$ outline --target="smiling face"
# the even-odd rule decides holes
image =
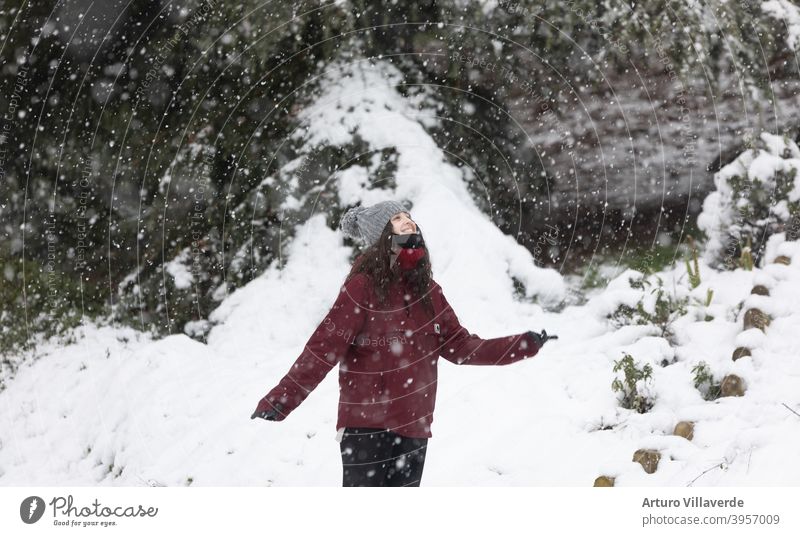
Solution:
[[[392,229],[395,234],[401,235],[417,233],[417,227],[415,223],[411,218],[409,212],[399,212],[390,219],[392,225]]]

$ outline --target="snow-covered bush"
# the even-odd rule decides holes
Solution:
[[[672,326],[675,320],[688,312],[689,296],[678,295],[677,291],[670,293],[664,287],[664,282],[659,276],[655,276],[655,283],[644,277],[637,279],[631,278],[629,281],[631,288],[639,289],[643,291],[642,297],[633,307],[627,304],[620,304],[609,319],[618,326],[634,324],[641,325],[652,325],[656,327],[658,335],[672,341],[675,335]],[[645,288],[650,288],[649,294]]]
[[[739,266],[737,260],[749,246],[756,266],[769,236],[783,231],[790,226],[792,219],[800,217],[800,181],[797,177],[800,166],[800,149],[795,142],[784,137],[763,132],[755,146],[743,152],[732,162],[721,169],[714,177],[716,190],[706,197],[702,211],[698,218],[698,225],[708,239],[705,253],[707,262],[715,267],[733,269]]]
[[[652,380],[652,367],[648,364],[641,366],[634,362],[633,357],[626,353],[621,360],[615,361],[613,372],[623,371],[623,378],[616,377],[612,383],[612,391],[621,393],[620,404],[623,408],[635,410],[639,413],[645,413],[652,408],[654,401],[649,389],[649,384]]]
[[[694,377],[694,385],[701,393],[705,399],[710,401],[719,398],[721,391],[721,386],[720,382],[716,381],[709,367],[705,361],[700,361],[692,370]]]

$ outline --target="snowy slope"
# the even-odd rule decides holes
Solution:
[[[771,241],[772,254],[790,255],[792,265],[771,264],[751,272],[715,272],[701,264],[704,284],[714,289],[713,322],[684,319],[678,325],[677,363],[662,368],[657,363],[674,355],[665,340],[650,335],[647,325],[610,329],[604,315],[627,297],[627,271],[585,305],[569,307],[559,314],[547,314],[536,308],[507,310],[501,300],[483,299],[463,279],[442,277],[468,329],[486,336],[542,326],[561,335],[534,359],[506,367],[459,367],[442,360],[437,410],[424,485],[589,485],[600,473],[617,477],[617,485],[685,485],[710,468],[694,485],[797,485],[800,481],[795,447],[800,436],[800,413],[800,310],[800,246]],[[218,312],[224,319],[206,346],[179,334],[156,342],[127,331],[84,327],[78,345],[42,350],[46,355],[21,371],[0,396],[0,483],[7,485],[158,485],[338,485],[341,467],[334,435],[337,394],[336,373],[332,372],[298,410],[282,423],[248,420],[256,401],[284,374],[333,299],[346,268],[344,250],[318,219],[309,222],[309,244],[300,245],[284,273],[269,272],[232,296]],[[643,416],[619,408],[611,388],[613,362],[625,351],[653,365],[656,405]],[[704,359],[716,374],[737,373],[747,382],[746,396],[706,402],[692,384],[691,367]],[[744,332],[731,313],[740,301],[755,302],[774,318],[764,334],[755,329]],[[630,460],[634,450],[654,447],[663,453],[658,471],[650,476]],[[692,442],[669,434],[679,419],[697,422]],[[308,268],[318,262],[333,267],[324,278],[308,278]],[[734,362],[729,357],[737,344],[750,345],[753,355]],[[748,295],[754,282],[770,288],[770,298]],[[662,277],[685,276],[681,268]]]
[[[458,169],[451,167],[421,126],[436,119],[397,92],[398,74],[384,64],[360,67],[359,76],[346,77],[332,71],[330,88],[305,114],[315,143],[341,143],[353,127],[372,148],[395,146],[399,154],[396,192],[363,188],[355,170],[336,177],[343,203],[406,197],[431,249],[434,273],[464,326],[486,338],[544,328],[561,336],[531,360],[506,367],[460,367],[440,359],[440,384],[423,485],[590,485],[601,473],[616,477],[617,485],[799,485],[800,471],[796,458],[800,419],[800,399],[800,246],[776,236],[769,242],[768,261],[780,254],[791,257],[791,265],[770,264],[752,271],[717,272],[701,263],[702,286],[690,292],[683,266],[660,274],[667,286],[701,298],[708,287],[714,290],[710,322],[691,314],[676,321],[677,349],[646,326],[613,327],[605,318],[620,303],[630,303],[642,293],[627,286],[631,272],[623,272],[586,302],[555,313],[542,306],[560,302],[571,291],[557,272],[536,267],[530,253],[500,231],[474,206]],[[347,272],[351,252],[321,214],[314,214],[298,229],[283,270],[270,269],[226,298],[210,319],[216,323],[206,345],[179,334],[156,341],[130,330],[82,326],[76,345],[39,347],[40,359],[20,369],[0,398],[0,485],[340,485],[341,465],[335,434],[338,386],[334,370],[286,421],[275,423],[248,419],[258,400],[285,374],[332,303]],[[613,362],[626,352],[653,366],[655,406],[642,416],[620,408],[611,387]],[[745,380],[748,392],[742,397],[705,401],[692,384],[691,368],[704,360],[719,377],[733,371]],[[774,319],[766,331],[742,332],[741,302],[759,306]],[[641,447],[663,452],[658,472],[647,474],[630,457]],[[697,422],[693,441],[669,435],[679,419]],[[527,301],[514,300],[512,276],[526,284]],[[730,354],[738,345],[749,345],[753,355],[733,362]],[[755,283],[769,287],[771,296],[749,296]],[[340,122],[341,110],[350,109],[348,122]]]

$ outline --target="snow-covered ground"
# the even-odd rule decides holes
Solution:
[[[613,327],[604,317],[620,302],[631,302],[642,293],[627,286],[628,270],[580,306],[570,306],[558,313],[546,313],[538,305],[512,302],[507,294],[491,294],[508,283],[499,269],[463,261],[461,252],[451,252],[458,270],[439,265],[435,273],[466,327],[486,338],[541,327],[560,335],[533,359],[505,367],[460,367],[440,359],[440,386],[423,485],[589,485],[601,474],[616,477],[616,485],[799,485],[800,473],[795,454],[800,432],[800,399],[800,243],[771,241],[768,259],[782,253],[792,258],[792,265],[768,264],[761,269],[718,273],[701,264],[702,283],[693,295],[714,289],[714,299],[707,311],[715,320],[705,321],[692,313],[676,321],[677,347],[673,349],[648,326]],[[335,433],[338,388],[335,369],[286,421],[276,423],[248,418],[259,398],[282,377],[326,313],[347,270],[347,250],[318,217],[308,221],[305,238],[296,240],[284,272],[270,271],[230,296],[214,314],[217,324],[206,346],[181,334],[154,341],[133,331],[83,326],[76,345],[38,349],[42,357],[20,370],[0,397],[0,485],[339,485],[341,467]],[[613,362],[626,352],[653,366],[655,407],[644,415],[620,408],[611,387]],[[718,379],[729,372],[742,376],[748,388],[744,396],[705,401],[693,385],[692,366],[705,360]],[[774,318],[764,333],[756,329],[742,332],[742,312],[755,305]],[[658,470],[650,475],[631,460],[634,450],[653,447],[663,454]],[[680,419],[696,422],[693,441],[670,435]],[[670,289],[675,276],[688,294],[684,268],[660,274]],[[749,345],[753,356],[731,361],[734,347]],[[751,286],[759,283],[769,287],[770,297],[750,295]],[[487,243],[487,256],[498,257],[506,242]],[[735,319],[734,312],[741,301],[746,303]],[[677,361],[662,368],[661,360]]]
[[[651,326],[616,327],[605,318],[621,303],[634,304],[644,293],[627,285],[632,273],[618,268],[609,286],[594,291],[585,304],[554,307],[575,294],[558,272],[537,267],[530,252],[505,235],[474,205],[461,176],[421,127],[436,118],[393,89],[400,81],[392,72],[363,70],[360,77],[331,73],[338,82],[305,112],[313,143],[343,144],[354,128],[373,149],[396,146],[398,171],[393,192],[365,186],[369,171],[353,169],[334,177],[343,204],[406,198],[430,248],[434,274],[465,327],[485,338],[543,329],[558,334],[535,358],[504,367],[457,366],[441,359],[437,406],[422,485],[548,485],[591,486],[597,475],[615,476],[617,486],[800,485],[797,451],[800,434],[800,246],[777,235],[770,241],[763,268],[719,272],[700,262],[701,286],[690,291],[684,266],[659,273],[667,290],[702,302],[709,287],[714,293],[710,306],[694,305],[675,324],[675,346],[657,336]],[[0,484],[8,486],[59,485],[254,485],[341,485],[341,461],[335,437],[338,385],[335,369],[294,413],[281,423],[249,419],[258,401],[287,371],[331,305],[349,268],[350,250],[317,212],[297,229],[282,270],[271,269],[225,298],[210,318],[215,324],[205,345],[181,334],[155,340],[134,330],[82,325],[76,344],[42,346],[0,393]],[[643,415],[621,408],[611,388],[614,362],[627,353],[653,367],[654,408]],[[747,384],[744,396],[705,401],[693,384],[692,367],[705,360],[717,379],[734,372]],[[663,454],[657,472],[648,475],[631,457],[640,448],[657,449]],[[743,330],[742,316],[753,305],[773,317],[766,330]],[[692,441],[671,435],[676,422],[696,422]],[[732,362],[731,354],[737,346],[749,346],[753,355]],[[514,278],[525,284],[525,300],[514,299]],[[754,283],[767,286],[770,297],[749,294]],[[183,283],[186,273],[171,265],[166,272]],[[348,123],[335,118],[330,110],[348,110]],[[791,265],[770,263],[778,254],[791,257]]]

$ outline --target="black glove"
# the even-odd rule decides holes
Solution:
[[[537,333],[533,331],[527,331],[534,339],[539,347],[540,349],[549,339],[558,339],[558,335],[548,335],[544,328],[541,333]]]
[[[284,407],[277,401],[273,406],[267,409],[265,404],[260,403],[257,408],[251,416],[251,419],[260,418],[270,421],[275,421],[279,413]]]

